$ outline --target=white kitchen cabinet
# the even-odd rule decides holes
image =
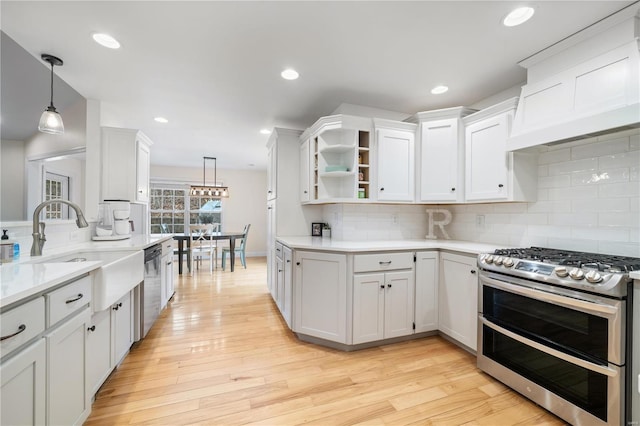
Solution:
[[[363,343],[390,338],[408,335],[413,333],[414,290],[414,280],[413,271],[393,271],[395,272],[360,274],[354,275],[353,318],[353,344]]]
[[[412,202],[414,198],[414,185],[415,131],[416,125],[411,123],[394,122],[387,120],[374,119],[374,123],[376,131],[376,142],[375,147],[377,162],[376,184],[377,188],[377,201],[403,201]]]
[[[300,201],[303,203],[309,202],[311,198],[311,183],[310,164],[311,160],[310,153],[310,140],[306,139],[300,146],[300,155],[299,159],[300,169],[300,174],[299,178],[300,186]]]
[[[38,425],[45,424],[46,414],[46,345],[44,339],[39,338],[34,343],[19,351],[0,365],[0,425]]]
[[[148,203],[149,199],[150,153],[151,140],[138,130],[107,127],[102,127],[102,157],[101,200],[126,200],[139,203]]]
[[[92,398],[109,375],[112,370],[111,315],[110,308],[93,314],[87,329],[87,371],[88,389]]]
[[[296,251],[294,256],[295,268],[294,291],[294,331],[298,333],[340,343],[347,344],[347,284],[346,255],[342,254],[318,252]]]
[[[303,133],[301,137],[301,145],[309,141],[309,156],[310,202],[341,202],[370,199],[369,180],[370,138],[372,123],[370,118],[345,115],[334,115],[321,118]]]
[[[281,313],[290,329],[292,326],[292,319],[293,297],[293,255],[292,251],[289,247],[283,246],[283,289]]]
[[[132,292],[128,292],[111,307],[112,323],[112,345],[113,349],[112,356],[112,365],[115,366],[120,363],[129,350],[134,341],[133,325]]]
[[[416,252],[416,259],[415,298],[415,317],[416,333],[438,330],[438,285],[439,279],[438,272],[439,256],[437,251],[428,251],[426,252]]]
[[[88,389],[89,381],[86,375],[87,369],[87,329],[90,323],[90,309],[86,306],[82,311],[61,323],[50,332],[45,335],[47,347],[47,423],[53,425],[62,425],[81,424],[89,415],[91,406]]]
[[[440,255],[440,279],[438,291],[439,319],[439,330],[474,351],[477,347],[478,288],[477,265],[476,256],[467,256],[443,252]]]
[[[271,143],[268,146],[267,158],[268,158],[267,162],[268,166],[267,171],[267,200],[274,200],[277,196],[277,169],[278,165],[277,156],[277,143]]]
[[[535,154],[522,152],[516,153],[507,151],[507,143],[517,101],[516,97],[463,118],[465,125],[465,200],[470,201],[535,201],[537,189],[537,158]]]
[[[174,293],[173,257],[174,241],[172,238],[162,243],[161,268],[161,309],[164,309]]]
[[[415,288],[412,251],[404,253],[383,253],[359,255],[354,256],[353,298],[353,344],[357,344],[413,334],[414,315],[414,296]]]
[[[282,313],[283,309],[284,287],[284,261],[281,253],[280,256],[276,258],[276,284],[273,296],[277,306]],[[281,247],[279,250],[282,251]]]
[[[418,200],[424,202],[437,202],[448,203],[464,201],[464,170],[465,164],[464,129],[462,118],[476,111],[465,107],[456,107],[417,113],[410,119],[419,125],[419,140],[416,147],[418,155],[416,175],[416,181],[419,185],[418,192]]]
[[[268,183],[268,190],[273,192],[268,195],[267,208],[267,281],[269,290],[273,293],[276,285],[276,269],[274,252],[276,237],[282,235],[310,235],[311,222],[321,222],[322,212],[315,206],[302,206],[300,196],[300,131],[280,128],[274,128],[267,144],[267,150],[270,157],[267,167]]]

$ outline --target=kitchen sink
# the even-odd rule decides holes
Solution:
[[[51,263],[97,261],[103,262],[102,266],[94,271],[92,300],[95,313],[108,308],[129,291],[143,281],[144,275],[144,251],[87,251],[75,252],[59,256],[48,257],[35,260],[30,263]]]

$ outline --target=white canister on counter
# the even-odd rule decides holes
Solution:
[[[0,262],[5,263],[12,262],[14,254],[14,243],[9,240],[0,240]]]

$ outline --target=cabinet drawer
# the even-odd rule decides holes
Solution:
[[[47,306],[47,327],[50,327],[59,321],[77,310],[81,307],[91,302],[91,292],[92,280],[90,276],[87,276],[58,289],[45,295]]]
[[[174,239],[172,239],[162,243],[162,256],[168,255],[173,256],[174,243]]]
[[[3,357],[22,345],[40,333],[45,330],[45,307],[43,297],[38,298],[5,312],[0,315],[0,335],[5,339],[0,342],[0,357]]]
[[[276,257],[282,259],[283,257],[283,246],[281,243],[277,242],[275,244],[275,251]]]
[[[397,253],[384,253],[361,255],[354,255],[354,272],[377,271],[404,269],[409,269],[413,267],[413,252],[401,252]]]

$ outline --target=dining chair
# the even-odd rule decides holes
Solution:
[[[249,229],[251,225],[247,224],[244,229],[243,236],[240,240],[239,244],[237,243],[234,251],[235,255],[239,255],[242,265],[246,270],[246,259],[245,250]],[[230,248],[225,246],[222,250],[222,269],[225,270],[226,258],[227,254],[230,254]]]
[[[189,225],[189,234],[191,237],[191,263],[190,268],[193,273],[194,269],[194,263],[199,267],[203,260],[208,259],[210,264],[210,272],[212,272],[217,258],[217,246],[214,240],[207,237],[212,233],[217,231],[219,224],[208,224],[204,225]]]

